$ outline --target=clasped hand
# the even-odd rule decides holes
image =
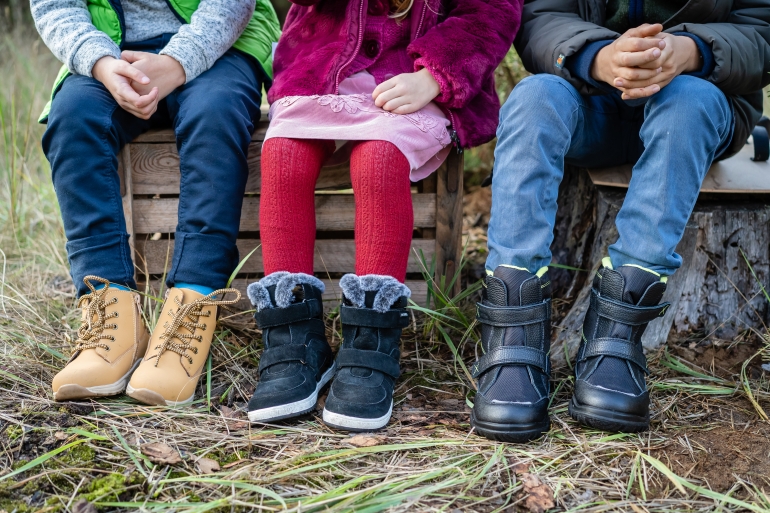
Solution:
[[[120,60],[110,56],[103,57],[94,64],[92,71],[93,77],[101,82],[110,92],[121,108],[142,119],[148,119],[155,113],[159,102],[175,89],[185,83],[186,75],[180,63],[170,56],[145,52],[123,51]]]
[[[658,92],[680,74],[698,70],[701,64],[698,48],[691,38],[684,36],[678,36],[662,32],[663,27],[659,24],[645,24],[629,30],[612,43],[604,47],[597,55],[592,65],[591,75],[595,80],[607,83],[621,91],[624,100],[648,97]]]

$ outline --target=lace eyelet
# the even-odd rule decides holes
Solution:
[[[205,330],[207,329],[207,325],[205,323],[202,325],[202,329]]]
[[[118,312],[114,312],[114,317],[117,318],[119,317],[119,313]]]

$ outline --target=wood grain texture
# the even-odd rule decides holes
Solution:
[[[355,272],[355,241],[351,239],[321,239],[316,241],[314,260],[314,270],[319,276],[325,273],[340,273]],[[149,274],[161,274],[167,271],[173,256],[174,240],[136,240],[135,244],[137,255],[137,265],[142,273]],[[241,273],[264,273],[262,255],[259,239],[239,239],[237,244],[241,258],[245,258],[253,249],[258,248],[241,269]],[[424,270],[419,257],[419,251],[424,254],[426,262],[430,265],[435,249],[435,241],[431,239],[413,239],[407,271],[411,273],[419,273]]]
[[[322,279],[325,285],[325,291],[323,295],[324,307],[326,311],[330,310],[339,306],[341,299],[341,290],[339,286],[339,280]],[[412,293],[411,300],[421,306],[425,306],[427,299],[427,282],[419,280],[407,280],[405,283]],[[247,297],[246,288],[253,280],[237,279],[232,282],[232,287],[241,292],[242,298],[235,306],[236,310],[241,311],[252,310],[253,308]],[[153,292],[157,295],[161,289],[161,284],[159,280],[151,280],[150,284]],[[138,284],[140,290],[144,290],[144,283]]]
[[[133,227],[136,234],[170,233],[174,231],[177,224],[178,198],[161,198],[157,199],[133,199]],[[320,194],[315,197],[317,231],[353,230],[355,207],[353,194]],[[436,223],[436,194],[413,194],[414,215],[415,227],[433,227]],[[243,202],[240,231],[259,231],[259,197],[246,197]]]
[[[436,174],[436,224],[435,228],[436,246],[436,270],[437,278],[444,274],[448,279],[452,279],[459,268],[462,249],[462,222],[463,212],[462,205],[464,160],[462,154],[453,150]],[[460,279],[455,282],[453,294],[460,293]]]
[[[133,174],[134,194],[173,194],[178,195],[180,190],[180,161],[175,143],[133,144],[126,145],[130,152]],[[351,187],[349,162],[323,168],[316,185],[316,189],[347,189]],[[258,193],[261,188],[261,140],[250,143],[248,158],[249,173],[245,193]]]
[[[701,192],[712,193],[770,193],[770,162],[755,162],[751,160],[754,153],[753,144],[747,144],[738,154],[728,159],[714,163],[708,171],[701,188]],[[633,170],[631,164],[613,167],[587,170],[594,185],[628,188]]]

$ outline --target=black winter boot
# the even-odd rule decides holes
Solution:
[[[666,289],[665,280],[655,273],[635,266],[623,266],[614,271],[608,259],[604,259],[604,268],[599,270],[594,278],[589,308],[583,324],[582,337],[575,368],[576,377],[574,393],[569,406],[570,415],[582,424],[608,431],[633,432],[646,431],[649,426],[649,395],[644,378],[648,371],[641,341],[642,336],[649,322],[664,315],[669,303],[659,304]]]
[[[329,426],[350,431],[368,431],[380,429],[388,424],[392,413],[394,384],[399,375],[400,341],[402,329],[410,323],[410,317],[406,310],[409,289],[394,278],[386,276],[370,275],[360,277],[349,273],[339,281],[343,292],[343,302],[340,313],[343,333],[343,342],[336,359],[337,372],[330,388],[323,413],[323,420]]]
[[[492,275],[486,276],[482,302],[477,304],[477,319],[482,328],[482,346],[485,354],[474,365],[471,370],[474,377],[478,379],[478,389],[471,414],[471,424],[479,434],[491,439],[508,442],[524,442],[537,438],[548,431],[550,425],[548,413],[550,365],[549,358],[551,330],[551,287],[546,267],[536,275],[520,268],[498,266]]]
[[[319,392],[330,380],[334,373],[333,355],[325,335],[323,316],[322,294],[324,286],[320,280],[310,275],[276,272],[248,286],[248,295],[257,310],[255,317],[258,327],[262,330],[264,349],[259,366],[260,378],[255,391],[248,405],[249,419],[253,422],[271,422],[301,415],[313,410],[316,404]]]

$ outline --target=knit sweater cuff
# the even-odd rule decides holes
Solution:
[[[96,62],[102,58],[110,55],[116,59],[120,59],[121,52],[118,46],[105,34],[99,34],[85,40],[74,54],[71,62],[69,66],[71,72],[81,75],[92,77],[92,69]]]
[[[705,78],[712,74],[715,67],[715,61],[711,47],[699,37],[689,32],[676,32],[672,35],[688,37],[694,41],[702,58],[703,65],[701,69],[691,72],[686,73],[684,74],[700,78]]]
[[[177,33],[169,42],[163,50],[158,53],[161,55],[167,55],[173,58],[181,64],[186,74],[186,83],[190,82],[210,67],[206,61],[203,51],[199,50],[195,42],[188,38],[180,37]]]

